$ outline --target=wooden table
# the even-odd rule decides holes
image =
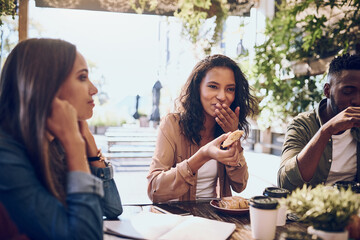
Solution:
[[[253,239],[251,233],[251,228],[250,224],[249,213],[238,215],[231,215],[220,212],[216,209],[210,205],[209,201],[200,201],[194,201],[174,202],[170,202],[162,205],[157,203],[157,206],[161,207],[164,205],[171,207],[177,207],[189,211],[192,215],[220,221],[228,222],[236,224],[236,229],[233,233],[228,239],[245,240],[249,240]],[[288,230],[306,232],[307,225],[299,222],[287,221],[286,225],[282,226],[278,226],[276,229],[276,235],[275,239],[279,239],[281,233]],[[119,218],[126,217],[136,212],[141,211],[147,211],[154,205],[128,205],[124,207],[124,214]],[[107,236],[104,236],[104,239],[108,240],[113,239],[119,239],[119,238]],[[135,208],[139,209],[134,211],[134,207]]]

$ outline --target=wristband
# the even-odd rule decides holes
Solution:
[[[97,156],[95,157],[89,157],[87,158],[89,162],[98,161],[102,160],[101,159],[101,157]]]
[[[101,155],[103,154],[101,152],[99,149],[98,152],[97,156],[93,157],[88,157],[87,160],[88,158],[88,162],[101,161],[105,161],[105,157]]]

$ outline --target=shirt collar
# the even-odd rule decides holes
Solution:
[[[324,124],[320,116],[320,108],[322,111],[325,107],[326,109],[327,98],[325,98],[321,100],[318,106],[315,110],[316,118],[320,124],[321,127]]]

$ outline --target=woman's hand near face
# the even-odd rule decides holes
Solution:
[[[47,120],[47,127],[50,132],[54,135],[64,144],[77,138],[82,139],[77,122],[77,113],[74,107],[66,101],[55,98],[52,103],[52,109],[51,116]]]
[[[232,131],[234,131],[238,129],[240,107],[236,107],[234,112],[232,111],[230,107],[225,104],[220,105],[222,104],[217,103],[215,112],[217,116],[215,119],[216,121],[223,130],[226,133]]]
[[[66,101],[55,98],[52,103],[52,108],[51,115],[47,119],[47,128],[55,137],[59,139],[65,149],[67,162],[69,171],[79,171],[90,172],[86,157],[86,152],[84,139],[80,133],[77,118],[77,113],[75,109],[71,104]]]

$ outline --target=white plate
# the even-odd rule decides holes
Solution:
[[[245,214],[249,212],[249,208],[241,209],[228,209],[220,207],[220,203],[219,205],[220,200],[211,200],[209,204],[217,210],[224,213],[234,215],[238,215]]]

